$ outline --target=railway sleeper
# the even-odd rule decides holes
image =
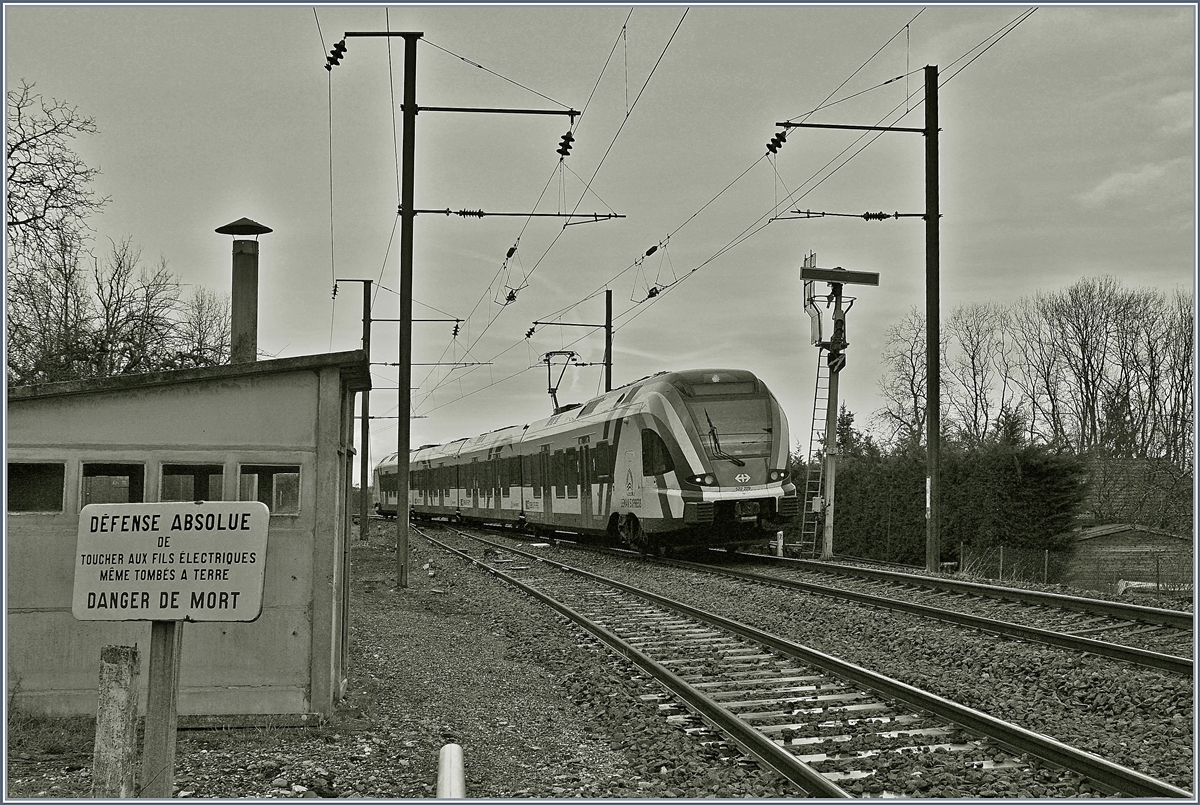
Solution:
[[[789,730],[795,732],[814,729],[843,729],[847,726],[855,726],[860,725],[876,727],[883,725],[892,725],[918,723],[925,722],[926,718],[915,714],[903,714],[892,716],[875,716],[863,718],[827,721],[814,724],[810,722],[773,725],[762,725],[756,729],[765,734],[781,733]]]
[[[797,754],[797,759],[812,766],[828,777],[819,767],[822,763],[852,762],[868,758],[878,757],[888,754],[922,754],[940,752],[957,754],[986,751],[984,746],[974,742],[962,743],[925,744],[885,749],[871,749],[831,754],[827,753]],[[1007,758],[1001,761],[989,759],[969,760],[969,765],[975,768],[988,770],[997,769],[1022,768],[1028,765],[1023,761]]]
[[[774,740],[781,745],[798,747],[802,746],[811,747],[823,745],[848,744],[868,744],[864,749],[888,750],[902,747],[895,745],[902,740],[907,741],[903,747],[919,747],[930,746],[926,743],[916,743],[914,739],[924,736],[929,737],[934,736],[948,741],[960,730],[944,726],[933,727],[916,727],[911,729],[857,733],[853,734],[845,733],[828,735],[783,737]],[[843,747],[838,750],[842,752],[848,751],[849,747]],[[869,744],[879,744],[874,747]]]
[[[708,694],[711,699],[718,702],[730,702],[743,703],[744,696],[756,694],[763,696],[785,696],[789,694],[805,693],[811,695],[823,690],[829,691],[839,687],[831,685],[824,687],[817,685],[790,685],[782,687],[761,688],[759,689],[716,692]]]
[[[736,688],[740,687],[750,690],[760,689],[755,683],[777,684],[813,683],[830,682],[829,676],[807,674],[799,676],[767,677],[757,680],[753,679],[737,680],[724,680],[692,683],[694,687],[703,690],[709,690],[719,688]]]

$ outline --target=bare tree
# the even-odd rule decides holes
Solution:
[[[1006,309],[994,304],[976,304],[955,308],[947,320],[945,329],[949,344],[946,366],[948,381],[944,390],[951,421],[956,425],[962,438],[969,444],[980,444],[986,439],[997,412],[1005,407],[1007,401],[1005,379],[1000,375],[1005,332],[1008,315]]]
[[[1064,374],[1064,362],[1057,344],[1058,337],[1049,313],[1050,298],[1041,292],[1018,300],[1012,311],[1016,371],[1012,377],[1029,407],[1028,434],[1030,441],[1059,446],[1068,444],[1063,418]]]
[[[185,303],[180,300],[180,286],[162,258],[153,269],[142,266],[140,251],[129,238],[114,243],[104,256],[96,259],[89,250],[88,217],[108,203],[90,187],[99,170],[88,166],[70,147],[72,138],[97,132],[95,121],[64,102],[45,99],[23,80],[18,88],[7,93],[6,204],[7,263],[6,338],[9,384],[19,385],[221,363],[228,359],[229,302],[201,289]]]
[[[879,381],[879,388],[886,405],[876,415],[886,432],[885,441],[898,442],[911,445],[921,445],[924,434],[927,413],[925,317],[922,312],[913,306],[902,320],[888,328],[881,357],[886,371]]]
[[[112,243],[111,251],[105,259],[95,261],[93,268],[96,300],[96,320],[93,334],[96,355],[94,373],[99,376],[145,372],[166,367],[178,352],[175,314],[179,298],[180,286],[162,259],[152,272],[140,267],[140,251],[127,240]]]
[[[91,360],[91,343],[92,303],[84,261],[85,255],[78,231],[60,227],[49,234],[54,238],[46,243],[48,249],[33,254],[35,261],[27,266],[27,270],[11,272],[8,279],[6,305],[7,350],[7,370],[9,383],[28,384],[78,378]]]
[[[197,288],[183,306],[180,316],[179,330],[180,340],[178,347],[177,362],[180,367],[217,365],[227,363],[230,357],[231,303],[228,295],[220,296],[207,288]]]
[[[35,263],[38,255],[54,253],[63,234],[80,236],[87,228],[86,217],[104,206],[109,199],[98,197],[91,187],[92,181],[100,171],[87,165],[70,147],[70,140],[82,134],[93,134],[97,131],[94,119],[82,115],[76,108],[58,100],[47,101],[34,91],[34,86],[22,80],[19,88],[7,92],[6,186],[8,250],[10,272],[22,270],[25,262]]]
[[[1164,313],[1164,330],[1168,335],[1162,355],[1163,364],[1162,381],[1155,403],[1155,417],[1159,423],[1163,456],[1173,464],[1190,472],[1194,458],[1193,437],[1194,399],[1195,321],[1192,294],[1178,288],[1167,298]]]

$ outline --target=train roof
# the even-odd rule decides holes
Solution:
[[[662,390],[665,385],[689,395],[705,388],[710,395],[723,384],[732,391],[744,391],[734,385],[754,382],[756,390],[766,390],[756,375],[749,370],[716,368],[665,371],[641,378],[579,404],[560,407],[558,413],[524,426],[508,426],[473,437],[466,437],[441,445],[423,447],[412,452],[410,461],[432,461],[444,457],[454,457],[460,454],[487,451],[529,438],[544,437],[586,419],[606,414],[619,407],[634,407],[640,400],[640,395],[649,390]],[[394,463],[397,456],[391,454],[379,464]]]

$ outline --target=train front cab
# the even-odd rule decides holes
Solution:
[[[743,371],[717,370],[676,373],[671,379],[672,392],[664,392],[664,398],[676,411],[683,426],[672,430],[680,439],[679,455],[686,457],[686,471],[676,473],[683,501],[682,523],[709,542],[760,541],[764,531],[774,531],[799,514],[798,498],[788,470],[788,431],[786,419],[773,395],[753,374]]]

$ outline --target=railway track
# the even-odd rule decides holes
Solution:
[[[1050,645],[1190,677],[1194,674],[1192,613],[1111,601],[974,583],[932,576],[754,554],[733,554],[713,549],[699,562],[661,557],[649,560],[660,564],[778,586],[928,618],[1003,637]],[[632,556],[632,551],[579,544],[580,549]],[[512,534],[502,528],[498,533]]]
[[[1089,650],[1087,641],[1137,648],[1176,659],[1187,658],[1187,663],[1170,662],[1156,666],[1190,675],[1194,633],[1194,613],[1107,600],[972,582],[958,579],[810,560],[800,560],[756,554],[738,554],[738,559],[788,572],[790,577],[810,579],[815,576],[828,580],[822,586],[875,595],[892,600],[903,600],[1036,628],[1049,628],[1066,637],[1085,638],[1079,648]],[[732,567],[728,556],[711,552],[713,566]],[[1122,658],[1137,662],[1133,654]],[[1093,645],[1102,655],[1107,650]],[[1122,653],[1114,649],[1112,656]]]
[[[815,797],[876,796],[992,797],[997,774],[1022,787],[1066,797],[1093,790],[1132,796],[1191,797],[1187,791],[1028,730],[788,640],[644,590],[452,528],[440,526],[440,537],[418,529],[427,539],[483,567],[570,618],[663,685],[670,693],[658,704],[663,713],[701,735],[711,727],[759,763]]]
[[[1108,615],[1090,615],[1076,611],[1055,609],[1052,604],[1031,604],[983,597],[964,601],[962,594],[908,588],[905,596],[896,585],[869,584],[854,588],[814,583],[777,572],[761,573],[723,561],[719,564],[701,563],[670,559],[658,559],[663,564],[843,599],[875,607],[909,613],[1001,636],[1046,644],[1188,676],[1193,674],[1192,658],[1100,639],[1103,634],[1168,632],[1176,645],[1192,633],[1173,627],[1130,620],[1134,615],[1119,618]],[[1064,621],[1070,625],[1067,630],[1060,627]]]

